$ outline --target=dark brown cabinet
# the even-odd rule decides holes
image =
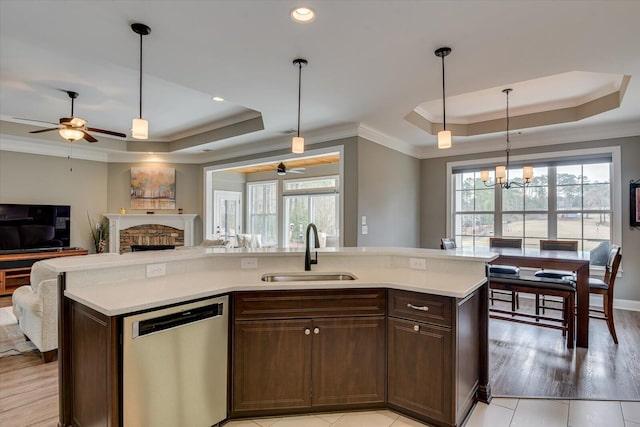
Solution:
[[[233,393],[234,411],[286,408],[305,408],[310,406],[311,348],[311,320],[239,321],[235,323],[235,331],[233,363],[234,368]],[[310,333],[305,335],[305,330]]]
[[[451,422],[451,412],[449,408],[451,404],[452,375],[451,330],[423,323],[399,319],[389,318],[388,323],[388,394],[388,402],[403,408],[422,414],[431,418]]]
[[[268,413],[300,412],[300,408],[315,408],[332,409],[385,404],[385,345],[384,290],[312,291],[249,292],[235,294],[235,317],[233,339],[232,415],[241,416]],[[293,316],[301,318],[286,319]]]
[[[388,335],[388,402],[389,406],[432,424],[446,426],[460,425],[476,398],[476,394],[481,383],[481,332],[482,292],[477,291],[464,299],[393,290],[389,290]]]

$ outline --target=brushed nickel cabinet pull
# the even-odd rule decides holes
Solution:
[[[427,306],[416,306],[410,303],[408,303],[407,306],[409,308],[422,311],[426,311],[425,312],[429,310],[429,307]]]

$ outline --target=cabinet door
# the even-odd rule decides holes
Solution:
[[[312,386],[312,403],[313,407],[324,406],[385,402],[385,319],[380,317],[325,319],[313,321]]]
[[[450,329],[401,319],[388,318],[388,399],[389,403],[439,421],[452,424],[454,416],[453,381],[453,367]]]
[[[243,321],[235,321],[233,356],[233,379],[232,412],[237,414],[249,411],[268,409],[301,408],[310,406],[311,349],[312,337],[310,319],[299,320]]]

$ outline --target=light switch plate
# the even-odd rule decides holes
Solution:
[[[362,235],[367,235],[368,233],[368,226],[364,225],[362,227]]]
[[[165,276],[166,274],[166,264],[164,263],[157,263],[155,264],[147,264],[146,267],[146,276],[147,278]]]
[[[363,215],[361,221],[361,225],[366,225],[367,223],[367,217]]]
[[[241,258],[241,269],[256,269],[258,266],[258,262],[257,258]]]
[[[422,270],[426,270],[426,259],[420,258],[410,258],[410,267],[411,269]]]

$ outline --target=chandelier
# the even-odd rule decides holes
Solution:
[[[489,178],[489,170],[481,170],[481,180],[486,187],[499,186],[507,190],[513,186],[524,187],[533,181],[533,166],[523,166],[523,183],[515,181],[509,181],[509,173],[510,153],[511,145],[509,137],[509,127],[510,123],[509,114],[509,94],[513,89],[509,88],[501,91],[506,94],[506,162],[506,166],[501,165],[496,167],[495,182],[491,184],[488,184]]]

